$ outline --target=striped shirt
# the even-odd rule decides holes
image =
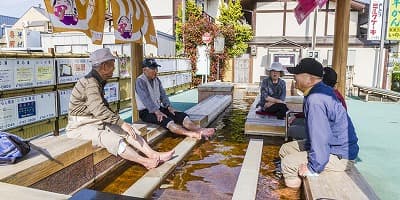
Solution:
[[[70,98],[68,115],[73,116],[88,116],[96,118],[101,120],[106,123],[115,124],[121,126],[124,122],[119,115],[113,112],[109,107],[108,103],[104,97],[104,88],[106,81],[102,79],[96,70],[92,70],[91,72],[77,82],[74,87]]]
[[[262,81],[260,88],[260,94],[261,92],[260,99],[260,100],[258,104],[256,105],[259,106],[264,107],[266,100],[267,97],[271,97],[277,99],[281,99],[279,100],[285,101],[286,95],[286,85],[285,81],[280,78],[279,78],[277,83],[273,83],[271,78],[269,76]]]

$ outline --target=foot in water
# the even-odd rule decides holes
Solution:
[[[146,158],[146,159],[142,164],[145,168],[149,170],[157,167],[160,163],[160,159],[159,157],[157,158]]]
[[[160,160],[160,163],[162,163],[166,162],[172,158],[175,152],[175,150],[170,150],[172,151],[164,152],[160,152],[159,151],[158,156]]]
[[[209,138],[213,136],[215,132],[215,128],[201,128],[199,132],[199,133],[201,136],[202,137],[203,137],[208,140]]]

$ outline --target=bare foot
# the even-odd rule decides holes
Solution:
[[[207,139],[213,136],[215,132],[215,128],[201,128],[199,132],[201,136],[205,138],[206,139]]]
[[[159,156],[158,158],[146,158],[146,160],[142,163],[141,163],[145,168],[149,170],[155,168],[159,165],[160,161],[160,160]]]
[[[160,161],[160,163],[166,162],[167,161],[171,159],[175,152],[175,150],[170,150],[172,151],[164,152],[159,152],[157,156],[156,154],[156,157],[159,157]]]
[[[194,132],[190,131],[189,133],[189,137],[194,138],[200,140],[201,138],[201,134],[197,132]]]

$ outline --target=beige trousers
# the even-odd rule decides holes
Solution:
[[[300,140],[298,141],[294,141],[287,143],[283,144],[280,149],[279,154],[281,158],[281,165],[282,173],[285,179],[289,179],[298,178],[298,171],[301,164],[308,164],[308,153],[305,149],[305,140]],[[330,154],[329,161],[325,167],[324,171],[344,171],[350,169],[351,166],[354,165],[354,161],[345,159],[340,159],[335,155]]]
[[[121,141],[128,139],[129,134],[125,132],[122,128],[116,125],[103,123],[101,120],[89,117],[77,116],[68,116],[68,124],[66,130],[67,137],[87,140],[91,140],[93,146],[97,146],[106,148],[111,154],[117,156],[118,148]]]

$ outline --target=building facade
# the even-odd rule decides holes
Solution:
[[[245,0],[242,2],[245,13],[246,20],[252,25],[254,33],[254,37],[250,44],[249,54],[244,59],[248,58],[248,67],[234,68],[236,76],[244,76],[240,73],[248,73],[248,79],[240,81],[256,83],[260,81],[261,77],[266,76],[266,68],[273,62],[279,61],[287,67],[295,65],[301,58],[308,57],[314,57],[318,60],[325,66],[332,67],[332,61],[335,17],[336,1],[329,0],[323,8],[318,10],[317,14],[311,13],[305,21],[299,26],[294,15],[294,9],[297,5],[297,1],[277,1],[271,0],[255,1]],[[363,24],[368,20],[368,5],[364,2],[352,1],[351,5],[349,29],[349,38],[347,70],[347,88],[350,93],[352,89],[352,84],[356,84],[370,86],[374,86],[378,78],[377,74],[379,47],[378,41],[372,42],[366,40],[366,29]],[[384,79],[385,72],[382,71],[380,79]],[[314,44],[313,40],[313,35],[317,36]]]

